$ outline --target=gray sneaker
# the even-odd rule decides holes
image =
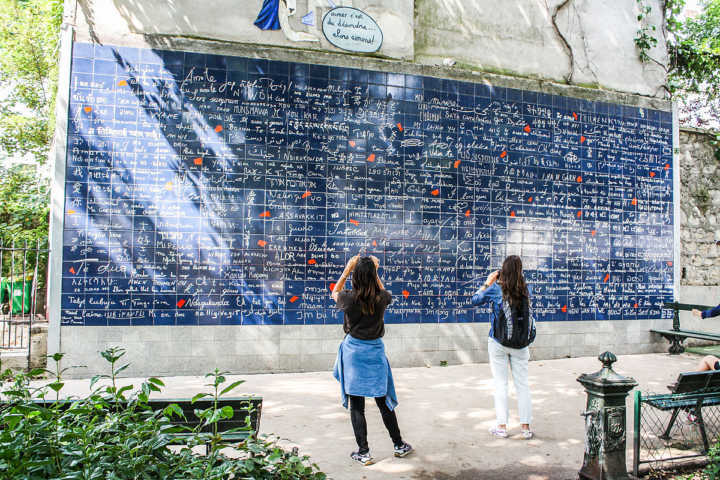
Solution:
[[[364,453],[361,453],[358,451],[351,453],[350,457],[354,460],[360,463],[365,466],[373,464],[373,459],[371,456],[369,451]]]
[[[412,446],[406,442],[403,442],[402,444],[394,447],[394,456],[397,457],[404,457],[411,453],[413,450]]]

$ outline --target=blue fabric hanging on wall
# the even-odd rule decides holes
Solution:
[[[254,24],[263,30],[276,30],[281,29],[278,16],[279,4],[280,0],[265,0]]]

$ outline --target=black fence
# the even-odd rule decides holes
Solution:
[[[27,350],[30,356],[32,326],[34,322],[43,321],[46,310],[46,287],[47,265],[49,250],[47,243],[38,241],[32,246],[25,241],[16,243],[4,244],[0,243],[0,350]]]

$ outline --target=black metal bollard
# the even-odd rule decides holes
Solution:
[[[592,374],[582,374],[576,379],[584,386],[587,393],[587,408],[581,415],[585,417],[585,451],[583,465],[579,472],[579,479],[596,480],[627,480],[632,477],[628,475],[626,463],[626,411],[625,400],[629,391],[639,384],[632,378],[621,376],[612,370],[612,364],[618,360],[612,352],[605,352],[597,358],[604,364],[601,370]]]

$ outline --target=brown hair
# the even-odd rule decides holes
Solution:
[[[379,303],[379,289],[377,281],[377,270],[374,261],[369,257],[362,257],[357,263],[352,275],[352,284],[354,297],[356,301],[360,303],[363,314],[368,315],[374,314],[376,304]]]
[[[502,290],[503,298],[508,300],[511,305],[519,305],[523,297],[528,298],[529,294],[522,270],[522,263],[520,257],[512,255],[505,258],[498,280]]]

